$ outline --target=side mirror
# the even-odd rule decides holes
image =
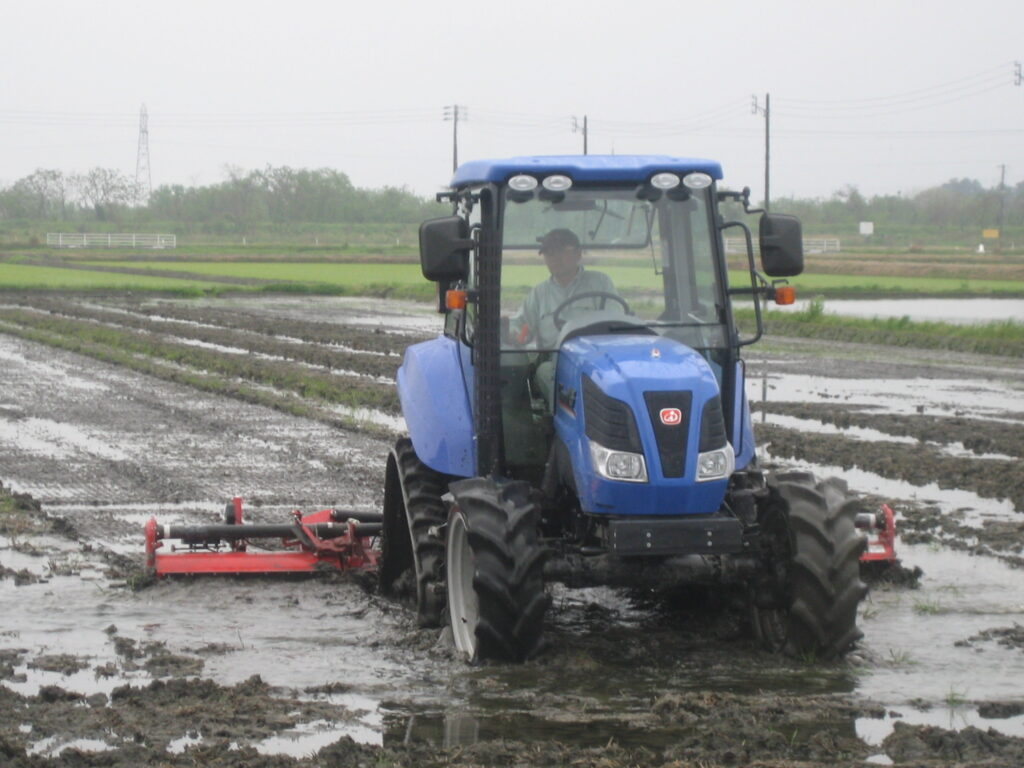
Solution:
[[[802,228],[799,218],[790,215],[766,213],[760,218],[759,237],[762,268],[769,277],[789,277],[801,274],[803,270]]]
[[[468,275],[468,259],[473,243],[469,236],[469,226],[465,220],[457,216],[427,220],[421,224],[419,232],[421,267],[424,277],[429,280],[449,283],[466,279]]]

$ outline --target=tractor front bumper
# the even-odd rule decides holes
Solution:
[[[611,553],[621,556],[666,556],[695,554],[708,555],[735,554],[749,552],[753,547],[750,541],[744,537],[743,524],[734,517],[700,515],[691,517],[615,519],[608,522],[608,541]]]

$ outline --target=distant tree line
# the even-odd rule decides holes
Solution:
[[[332,169],[298,169],[269,166],[265,169],[245,172],[229,168],[224,181],[204,186],[165,185],[155,189],[146,201],[125,173],[98,167],[84,173],[65,174],[58,170],[40,169],[6,187],[0,187],[0,223],[63,223],[80,228],[99,225],[141,228],[160,226],[176,233],[245,234],[253,230],[310,231],[310,225],[410,225],[447,211],[446,207],[403,188],[364,189],[355,187],[345,173]],[[1002,219],[1004,237],[1016,238],[1019,247],[1024,246],[1024,181],[1013,187],[985,188],[976,179],[958,179],[909,195],[879,195],[867,198],[849,184],[826,199],[775,198],[771,210],[799,215],[808,235],[858,236],[860,221],[872,221],[875,226],[875,243],[925,242],[976,243],[982,229],[996,228]]]
[[[791,213],[801,218],[805,232],[812,234],[843,236],[858,235],[860,222],[873,222],[876,240],[883,243],[898,238],[928,242],[977,243],[983,229],[995,229],[1002,223],[1004,239],[1016,237],[1018,247],[1024,247],[1024,182],[1002,188],[986,188],[976,180],[964,178],[951,180],[939,186],[929,188],[911,195],[893,194],[864,197],[855,186],[848,185],[827,199],[774,198],[771,202],[772,211]]]
[[[244,233],[257,226],[319,223],[354,224],[406,224],[442,214],[450,209],[403,188],[357,189],[345,173],[331,169],[295,169],[288,167],[271,167],[247,172],[229,168],[226,180],[206,186],[163,185],[154,190],[147,201],[130,178],[114,169],[95,168],[83,174],[66,175],[57,170],[41,169],[0,190],[0,221],[44,222],[83,225],[98,222],[140,226],[158,223],[181,232]]]

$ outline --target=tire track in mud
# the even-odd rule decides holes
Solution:
[[[224,390],[227,394],[243,394],[247,399],[257,395],[243,387],[231,386],[231,380],[240,379],[255,385],[265,385],[294,394],[305,400],[357,408],[373,408],[396,416],[399,412],[398,397],[393,387],[363,377],[298,368],[292,363],[217,352],[182,343],[161,340],[150,334],[129,329],[121,330],[102,325],[95,321],[62,318],[37,309],[0,309],[0,318],[9,332],[138,369],[139,357],[177,365],[191,372],[176,380],[204,381],[207,388]],[[166,365],[141,363],[141,368],[162,377],[170,375]]]
[[[147,332],[172,341],[176,339],[190,339],[222,347],[239,349],[250,353],[299,362],[341,373],[354,371],[369,377],[394,379],[400,360],[383,356],[371,350],[366,354],[345,351],[318,344],[282,340],[277,337],[241,329],[219,329],[193,323],[159,319],[149,319],[122,311],[107,310],[49,300],[37,300],[23,304],[28,308],[42,310],[58,316],[95,321],[108,326]]]
[[[153,316],[159,316],[258,333],[268,336],[281,336],[300,339],[308,343],[345,346],[366,351],[398,356],[402,355],[409,344],[429,338],[432,334],[398,333],[386,333],[380,328],[370,329],[346,325],[341,321],[335,323],[292,319],[278,316],[271,318],[243,309],[226,309],[203,306],[184,306],[179,303],[161,302],[154,304],[132,304],[126,305],[133,311]]]
[[[375,505],[387,442],[341,428],[264,410],[214,396],[197,396],[191,388],[143,378],[103,364],[83,364],[72,355],[0,336],[6,368],[5,397],[10,404],[0,419],[0,463],[5,477],[49,505],[76,509],[71,515],[89,520],[89,536],[108,544],[140,533],[138,518],[149,513],[146,506],[175,505],[182,512],[205,514],[240,491],[255,508],[327,505],[345,507]],[[41,353],[48,357],[42,365],[35,363]]]

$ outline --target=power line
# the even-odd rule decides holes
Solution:
[[[785,109],[780,112],[785,116],[803,119],[838,119],[845,120],[862,117],[874,117],[887,116],[912,112],[961,101],[1006,87],[1007,83],[1003,81],[982,89],[945,97],[937,100],[933,99],[923,103],[914,103],[910,101],[900,105],[887,108],[880,108],[868,111],[862,108],[849,107],[844,114],[802,114]]]
[[[925,98],[937,91],[941,94],[947,91],[978,86],[978,81],[991,82],[994,77],[1004,78],[1008,61],[1004,63],[958,79],[914,90],[879,96],[856,98],[828,99],[782,98],[777,100],[792,106],[803,104],[815,109],[828,108],[832,105],[844,108],[854,105],[861,107],[879,106],[889,102],[903,102],[909,99]]]

